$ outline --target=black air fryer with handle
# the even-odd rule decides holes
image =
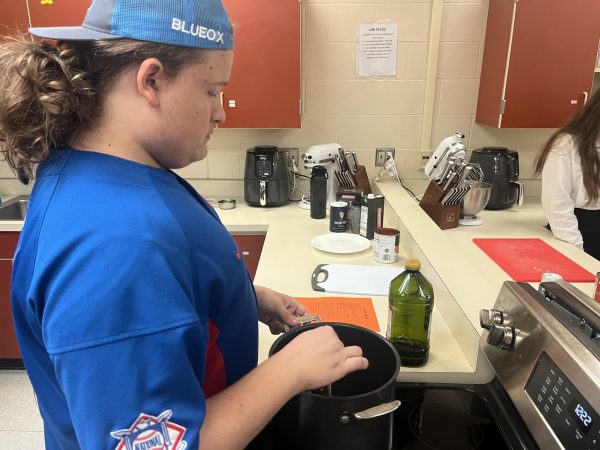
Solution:
[[[249,205],[262,207],[281,206],[287,204],[289,200],[289,181],[286,155],[275,146],[269,145],[264,145],[248,149],[246,155],[244,185],[244,199]]]
[[[491,184],[492,188],[490,198],[485,209],[492,210],[506,209],[511,207],[515,204],[522,205],[524,190],[523,183],[519,181],[519,167],[518,152],[504,147],[485,147],[476,149],[471,152],[470,162],[479,164],[483,172],[484,176],[483,181]]]

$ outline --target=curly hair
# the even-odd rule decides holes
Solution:
[[[588,196],[590,205],[595,203],[600,196],[600,157],[598,153],[598,141],[600,137],[600,88],[593,93],[586,105],[574,115],[567,124],[556,131],[548,140],[537,156],[534,165],[535,176],[541,174],[546,160],[549,154],[558,138],[564,135],[570,135],[575,143],[581,162],[584,187]]]
[[[124,39],[74,42],[37,43],[20,36],[5,39],[0,45],[0,140],[4,140],[0,151],[21,182],[27,184],[33,179],[36,166],[53,152],[66,147],[78,130],[90,128],[102,112],[102,100],[122,73],[149,58],[156,58],[160,60],[168,76],[173,77],[187,64],[200,59],[205,50]]]

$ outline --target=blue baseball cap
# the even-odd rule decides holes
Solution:
[[[233,32],[231,23],[221,0],[93,0],[87,12],[82,25],[73,27],[38,27],[28,28],[31,34],[38,37],[55,40],[70,41],[100,40],[126,38],[165,44],[198,48],[228,50],[233,48]]]

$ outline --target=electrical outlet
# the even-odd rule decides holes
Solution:
[[[297,148],[279,148],[279,150],[285,152],[286,154],[287,164],[290,169],[293,167],[293,162],[295,163],[296,167],[299,167],[299,149]]]
[[[419,151],[418,154],[417,168],[420,170],[424,170],[424,169],[432,155],[432,151]]]
[[[375,166],[379,167],[383,167],[388,157],[388,154],[392,154],[391,155],[393,159],[395,156],[395,148],[376,148],[375,157]]]

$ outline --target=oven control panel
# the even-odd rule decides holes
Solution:
[[[567,450],[585,450],[600,449],[600,418],[598,414],[546,353],[542,352],[535,368],[526,386],[525,390],[561,443]]]

